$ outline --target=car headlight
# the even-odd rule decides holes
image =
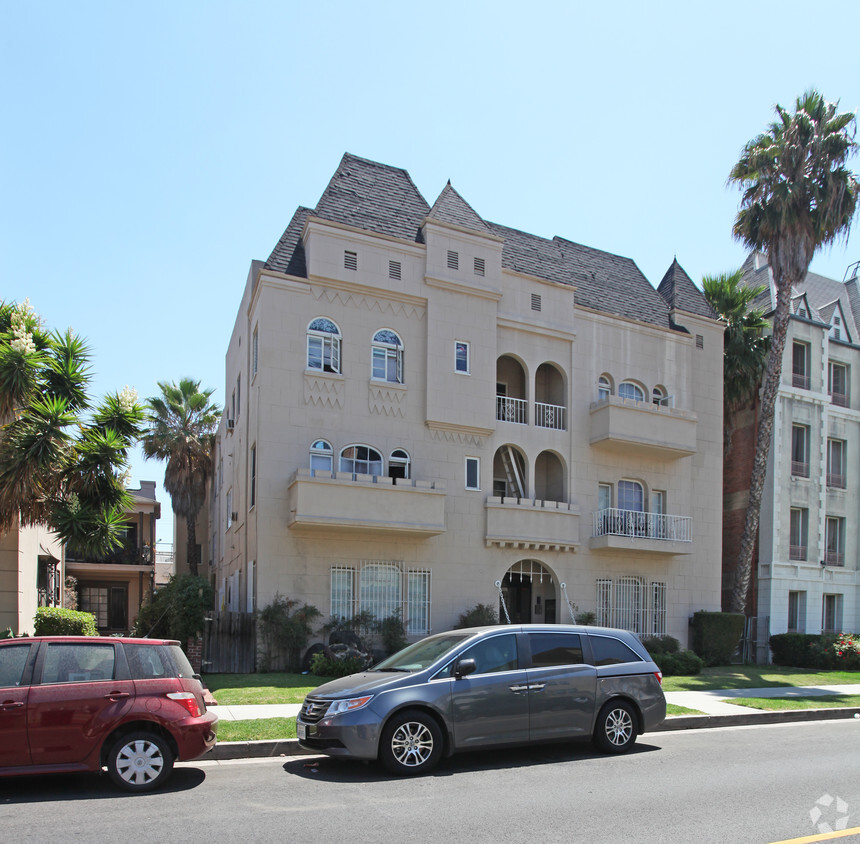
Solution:
[[[326,713],[326,717],[356,710],[362,708],[372,699],[373,695],[369,695],[356,698],[332,701]]]

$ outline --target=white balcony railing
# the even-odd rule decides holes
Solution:
[[[496,395],[496,416],[497,420],[519,424],[528,424],[528,404],[527,400]]]
[[[535,402],[535,425],[539,427],[557,430],[566,430],[566,423],[565,408],[557,405]]]
[[[671,541],[692,542],[692,519],[688,517],[626,510],[615,508],[609,508],[593,512],[593,537],[610,535]]]

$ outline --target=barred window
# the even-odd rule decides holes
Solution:
[[[621,628],[642,636],[655,636],[664,635],[666,631],[666,583],[654,581],[648,583],[645,578],[636,576],[624,576],[615,580],[609,579],[598,579],[596,585],[596,603],[597,625],[602,626]]]

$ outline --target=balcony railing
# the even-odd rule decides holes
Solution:
[[[808,390],[810,387],[810,377],[808,374],[793,372],[792,375],[792,385],[796,388]]]
[[[844,552],[839,551],[827,550],[825,552],[825,556],[824,560],[827,565],[838,566],[845,566]]]
[[[496,418],[500,421],[511,422],[517,424],[528,424],[528,404],[527,400],[496,395]]]
[[[123,544],[122,546],[104,555],[96,555],[88,554],[71,546],[67,546],[66,553],[67,562],[75,562],[91,564],[151,565],[153,561],[149,547],[139,548],[135,545]]]
[[[545,403],[535,402],[535,426],[557,430],[566,430],[566,416],[564,407]]]
[[[826,481],[827,487],[839,489],[846,489],[846,476],[841,473],[834,473],[828,472],[826,476]]]
[[[830,396],[832,404],[842,407],[849,407],[849,398],[846,392],[831,391]]]
[[[806,561],[807,557],[807,549],[805,545],[790,545],[789,550],[789,559],[793,561]]]
[[[593,512],[593,537],[610,535],[671,541],[692,542],[692,519],[688,517],[608,508]]]
[[[791,463],[791,475],[795,477],[808,478],[810,470],[809,463],[807,462],[796,461],[792,460]]]

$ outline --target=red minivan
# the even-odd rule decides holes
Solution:
[[[217,715],[205,709],[202,685],[177,641],[164,640],[68,636],[0,640],[0,776],[107,770],[114,783],[127,790],[137,792],[157,788],[170,776],[174,762],[197,759],[215,746]]]

